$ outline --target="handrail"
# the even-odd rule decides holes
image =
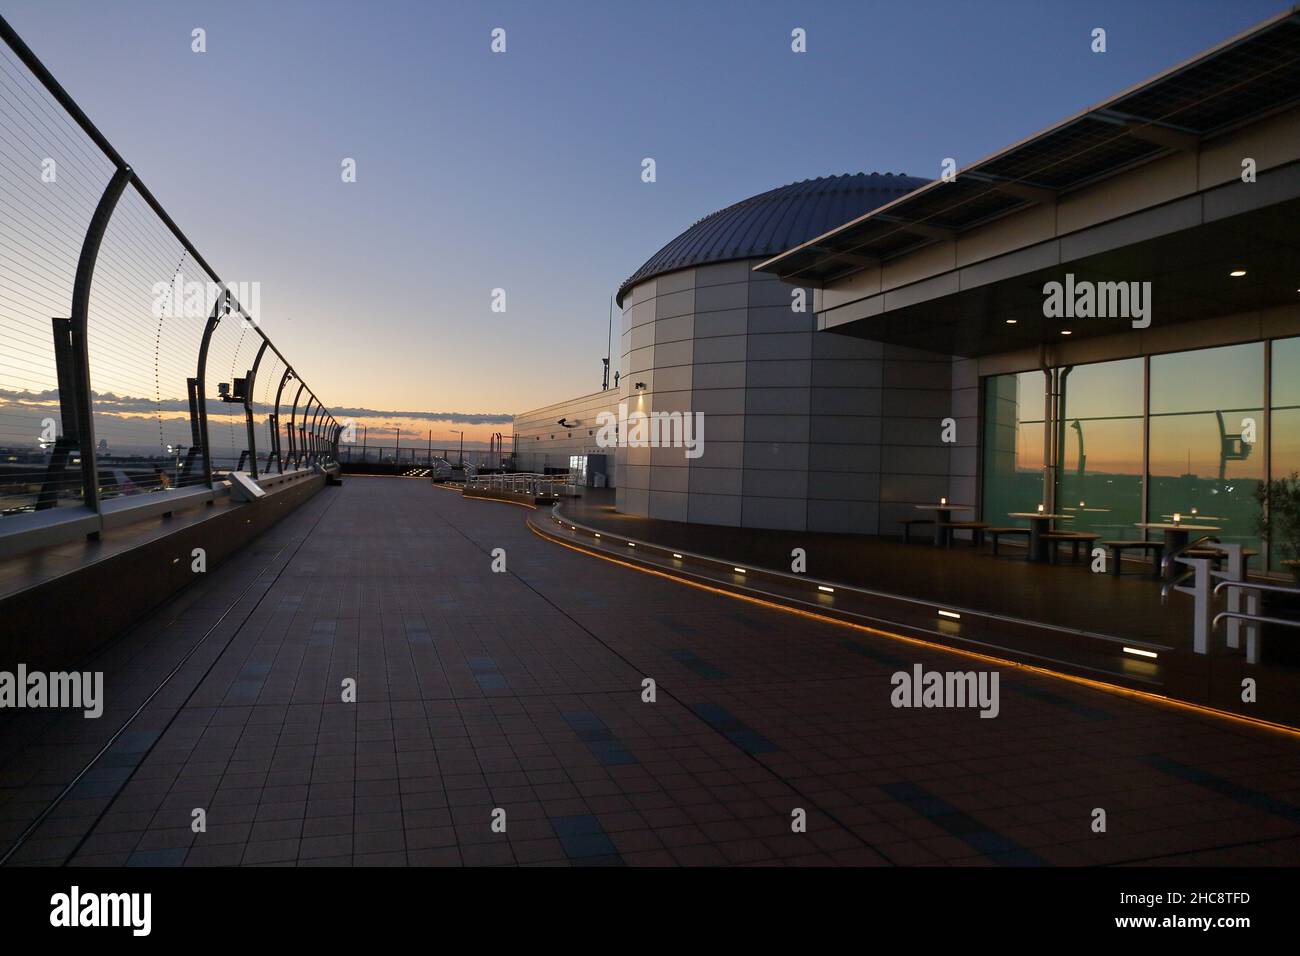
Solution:
[[[1179,576],[1164,583],[1161,589],[1161,598],[1164,603],[1167,599],[1169,594],[1183,584],[1186,580],[1195,576],[1195,569],[1190,569]]]
[[[1277,585],[1246,581],[1224,580],[1215,585],[1213,592],[1216,596],[1223,588],[1238,588],[1242,589],[1296,595],[1300,595],[1300,588],[1295,588]]]
[[[1283,626],[1300,628],[1300,620],[1285,619],[1268,616],[1252,614],[1244,612],[1223,611],[1216,614],[1212,622],[1212,627],[1217,628],[1221,619],[1240,619],[1260,623],[1268,623]]]
[[[112,172],[106,185],[94,186],[99,201],[83,234],[67,238],[81,246],[70,300],[62,317],[44,310],[56,308],[42,304],[32,313],[53,322],[56,364],[59,372],[58,413],[62,426],[57,455],[51,453],[43,464],[35,457],[33,466],[46,476],[39,495],[23,489],[17,507],[7,508],[0,522],[8,553],[99,534],[106,526],[105,516],[142,511],[134,503],[105,506],[100,494],[101,484],[109,489],[108,501],[117,501],[111,492],[130,495],[133,476],[124,474],[137,460],[158,471],[158,483],[167,488],[167,472],[156,468],[159,458],[176,456],[177,479],[180,483],[179,449],[189,448],[183,482],[189,484],[192,465],[201,456],[204,485],[213,490],[213,444],[208,425],[208,403],[217,397],[206,394],[208,343],[217,326],[240,320],[244,324],[233,354],[230,374],[246,373],[242,408],[249,476],[261,476],[256,445],[253,392],[259,364],[267,351],[276,356],[285,368],[279,392],[290,378],[298,380],[317,405],[312,423],[309,461],[328,465],[336,460],[336,452],[325,432],[336,420],[236,296],[233,289],[219,276],[143,182],[137,172],[92,121],[4,17],[0,15],[0,49],[7,50],[22,66],[14,81],[25,90],[39,92],[48,120],[63,124],[74,137],[85,136],[87,157],[97,151]],[[165,232],[178,244],[181,263],[194,263],[201,272],[189,274],[208,278],[219,292],[200,341],[197,331],[198,361],[193,378],[168,383],[177,387],[177,395],[158,398],[174,398],[189,405],[191,420],[189,445],[162,439],[160,426],[159,446],[165,453],[117,453],[117,461],[97,462],[105,445],[94,433],[96,402],[120,389],[93,378],[96,354],[87,355],[87,328],[96,264],[101,258],[101,245],[110,242],[135,242],[138,222],[121,235],[109,228],[123,218],[115,213],[124,194],[141,199],[156,220],[149,219],[155,238]],[[280,393],[270,417],[275,428],[266,460],[270,471],[270,455],[275,455],[277,471],[284,472],[284,459],[279,442]],[[122,367],[148,361],[141,348],[121,345]],[[57,503],[79,505],[80,521],[66,521],[54,514]],[[7,528],[3,523],[26,513],[27,508],[51,512],[51,518],[18,522]],[[6,118],[3,135],[27,140],[37,136],[24,126],[9,126]],[[148,255],[138,257],[146,288],[156,265]],[[72,470],[66,459],[70,451],[79,453],[79,474],[75,480],[64,475]],[[256,359],[235,369],[233,360],[256,349]],[[121,472],[110,480],[102,477],[104,468]],[[295,468],[308,448],[295,450]],[[66,344],[59,334],[65,325],[70,328]],[[117,308],[132,309],[130,302],[107,310],[115,316]],[[237,399],[222,390],[222,398],[234,405]],[[178,283],[183,277],[179,264],[173,277]],[[243,469],[244,455],[240,455],[235,468]],[[22,187],[8,178],[1,185]],[[156,374],[160,356],[153,355]],[[42,438],[41,449],[52,447]],[[0,72],[0,83],[10,84]],[[148,312],[147,299],[139,304]],[[248,352],[243,350],[247,330]],[[10,341],[6,327],[3,341]]]

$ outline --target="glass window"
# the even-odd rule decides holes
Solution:
[[[985,403],[983,457],[983,498],[982,519],[996,525],[1005,522],[1009,512],[1034,511],[1043,500],[1043,475],[1045,376],[1040,370],[1020,373],[992,376],[985,380]]]
[[[1177,512],[1193,523],[1219,527],[1213,534],[1224,541],[1259,547],[1253,524],[1259,509],[1253,494],[1263,478],[1263,419],[1264,343],[1249,344],[1155,356],[1150,359],[1151,391],[1149,520],[1166,522]]]
[[[1061,421],[1061,459],[1058,477],[1057,510],[1075,517],[1066,527],[1073,531],[1094,531],[1106,538],[1130,539],[1141,537],[1140,529],[1143,480],[1143,452],[1144,376],[1143,359],[1138,358],[1072,367],[1063,371],[1061,386],[1064,400]]]
[[[1282,478],[1300,470],[1300,337],[1273,341],[1271,378],[1272,394],[1271,425],[1271,478]],[[1289,557],[1274,545],[1270,558],[1270,568],[1281,569],[1281,561]]]

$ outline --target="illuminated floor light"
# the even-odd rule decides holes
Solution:
[[[818,590],[823,592],[833,594],[835,589],[825,586],[818,586]]]
[[[1157,653],[1135,648],[1127,647],[1123,647],[1124,652],[1152,659],[1158,659],[1158,654]]]
[[[938,610],[938,614],[941,616],[956,620],[960,620],[962,616],[958,613],[946,610]]]
[[[797,608],[695,581],[688,580],[640,565],[628,563],[547,535],[540,529],[530,525],[529,530],[536,535],[561,547],[633,570],[672,581],[680,585],[717,594],[737,600],[847,629],[876,635],[912,645],[1022,671],[1111,694],[1194,714],[1210,716],[1226,721],[1280,733],[1300,740],[1300,728],[1236,713],[1159,694],[1126,687],[1022,662],[910,636]]]

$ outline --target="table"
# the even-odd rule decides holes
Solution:
[[[946,543],[948,531],[944,526],[951,521],[952,512],[975,512],[974,507],[960,504],[942,503],[944,504],[919,504],[915,506],[917,510],[929,510],[935,512],[935,546],[942,546]]]
[[[1040,562],[1048,560],[1047,543],[1043,537],[1044,533],[1050,531],[1053,520],[1074,520],[1074,515],[1040,512],[1020,512],[1018,513],[1009,513],[1009,517],[1027,519],[1030,523],[1030,536],[1027,560]]]
[[[1164,554],[1168,562],[1165,572],[1166,579],[1172,580],[1182,570],[1172,558],[1173,554],[1187,545],[1191,531],[1207,533],[1222,530],[1219,526],[1191,524],[1184,522],[1175,523],[1169,522],[1137,522],[1136,527],[1148,530],[1161,530],[1164,534]]]

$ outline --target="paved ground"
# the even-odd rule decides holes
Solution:
[[[1151,563],[1125,562],[1122,576],[1092,573],[1088,562],[1073,562],[1069,547],[1062,547],[1060,564],[1026,562],[1023,542],[1005,541],[996,558],[988,545],[976,552],[967,541],[958,541],[949,550],[933,547],[933,527],[921,526],[907,545],[899,538],[818,532],[801,532],[702,525],[632,516],[614,511],[612,490],[588,489],[582,497],[563,501],[563,513],[586,525],[650,542],[707,555],[730,557],[749,566],[789,572],[792,548],[806,550],[808,576],[930,601],[939,593],[952,606],[1074,628],[1084,625],[1094,632],[1175,647],[1189,645],[1192,628],[1192,599],[1179,595],[1162,605],[1159,582],[1149,574]]]
[[[1000,673],[1000,716],[982,720],[973,709],[895,709],[890,678],[896,671],[979,669],[968,659],[764,608],[578,554],[530,534],[518,506],[462,499],[418,480],[350,478],[342,489],[328,489],[252,546],[240,568],[226,567],[161,611],[105,656],[110,707],[101,721],[44,715],[6,724],[0,780],[0,837],[20,833],[139,707],[123,733],[34,831],[9,862],[118,865],[293,864],[865,864],[1063,865],[1097,863],[1292,864],[1300,857],[1300,740],[1011,671]],[[357,703],[341,701],[342,681],[357,681]],[[642,702],[643,679],[657,681],[657,702]],[[147,703],[146,694],[176,666],[173,680]],[[792,832],[794,810],[806,811],[807,832]],[[505,549],[506,572],[491,571],[495,548]],[[206,811],[206,833],[190,828],[196,808]],[[1106,832],[1091,829],[1098,807],[1106,811]],[[497,809],[505,811],[505,833],[491,826]]]

